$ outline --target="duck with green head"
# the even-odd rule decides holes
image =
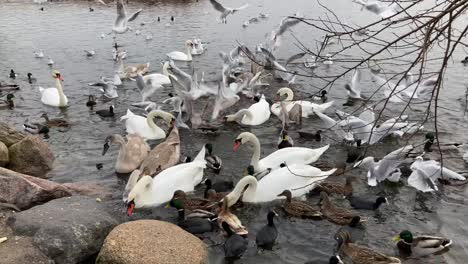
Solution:
[[[430,235],[413,236],[412,231],[404,230],[399,234],[392,239],[398,243],[396,245],[399,250],[401,255],[405,257],[421,257],[441,252],[441,251],[445,250],[452,245],[452,240],[442,237],[428,236]]]
[[[213,170],[216,174],[219,174],[220,171],[222,166],[222,160],[217,155],[213,154],[213,146],[211,143],[207,143],[205,146],[206,150],[205,159],[207,162],[207,167],[208,167]]]
[[[0,103],[0,108],[3,109],[7,108],[10,109],[14,108],[14,98],[15,98],[14,94],[13,94],[10,93],[6,95],[6,99],[1,100]]]

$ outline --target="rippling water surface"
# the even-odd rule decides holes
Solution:
[[[60,182],[84,182],[101,185],[110,191],[105,201],[114,206],[116,213],[124,215],[121,195],[127,177],[116,177],[113,168],[117,152],[114,146],[106,156],[101,156],[103,140],[109,135],[115,133],[124,134],[124,126],[119,120],[131,103],[139,101],[140,96],[135,83],[127,81],[119,92],[120,97],[113,102],[116,108],[116,119],[104,120],[86,108],[87,95],[98,93],[86,84],[99,80],[99,76],[113,76],[113,62],[111,55],[112,37],[100,38],[101,33],[109,33],[115,16],[115,7],[94,6],[95,12],[89,12],[87,2],[61,2],[43,5],[45,12],[39,12],[39,6],[25,1],[3,1],[0,5],[0,79],[6,81],[10,68],[20,73],[17,80],[22,90],[16,93],[17,107],[10,111],[0,111],[0,119],[20,128],[25,119],[38,120],[41,113],[45,111],[52,117],[63,117],[74,125],[66,132],[53,130],[48,141],[57,157],[54,169],[51,173],[52,180]],[[199,37],[209,45],[206,53],[194,59],[195,68],[205,72],[208,82],[218,79],[221,63],[217,52],[231,50],[237,41],[251,46],[262,41],[265,34],[278,24],[282,17],[299,11],[309,17],[325,17],[325,13],[314,0],[248,0],[249,8],[229,17],[226,26],[216,22],[217,15],[208,1],[158,1],[153,5],[130,3],[129,13],[141,7],[144,11],[132,26],[141,30],[142,35],[138,36],[132,32],[118,36],[118,42],[130,53],[126,63],[139,63],[150,62],[152,71],[158,72],[167,52],[183,49],[184,41],[193,37]],[[395,253],[390,239],[402,229],[443,234],[454,239],[454,246],[447,254],[413,263],[465,263],[468,258],[466,221],[468,213],[465,204],[467,193],[464,187],[445,187],[440,195],[418,194],[413,188],[385,186],[371,189],[362,180],[356,187],[356,193],[384,194],[389,197],[390,205],[382,208],[379,214],[361,212],[369,217],[364,244],[389,254]],[[271,203],[260,205],[248,205],[236,213],[249,228],[251,235],[250,249],[240,263],[302,263],[306,261],[325,261],[332,252],[334,241],[331,236],[339,227],[327,221],[312,221],[281,218],[276,222],[280,233],[278,247],[272,252],[255,252],[254,233],[265,224],[267,211],[279,203]],[[213,142],[216,153],[222,157],[224,167],[220,177],[237,181],[250,160],[251,148],[243,146],[238,152],[232,152],[232,142],[240,131],[249,130],[258,136],[262,144],[262,156],[275,150],[280,124],[274,116],[261,127],[244,128],[234,125],[224,126],[217,135],[207,135],[197,132],[181,131],[183,154],[193,156],[205,142]],[[467,141],[466,130],[468,126],[463,113],[464,94],[467,69],[455,62],[447,72],[445,86],[439,104],[447,109],[440,109],[439,126],[444,141]],[[26,73],[31,71],[38,80],[37,85],[51,87],[54,83],[45,59],[35,59],[32,51],[41,49],[56,62],[54,68],[60,70],[64,79],[64,88],[71,104],[66,110],[42,106],[37,86],[27,84]],[[363,12],[350,0],[323,1],[347,23],[362,23],[379,19],[372,14]],[[299,139],[297,133],[290,133],[298,146],[317,147],[328,143],[333,145],[321,160],[331,164],[344,160],[344,148],[328,137],[321,143]],[[315,40],[322,37],[309,27],[300,25],[293,29],[294,34],[306,44],[315,47]],[[210,259],[213,264],[222,262],[221,236],[214,235],[205,240],[210,246]],[[277,56],[283,59],[300,51],[295,45],[291,33],[286,33]],[[401,145],[405,144],[405,140],[387,140],[371,149],[370,153],[379,157]],[[143,213],[143,216],[175,220],[176,212],[162,207]],[[459,153],[446,153],[445,166],[459,170],[466,170]],[[342,87],[344,80],[337,83],[330,96],[340,109],[347,96]],[[269,18],[246,28],[240,26],[249,16],[258,16],[259,12],[269,13]],[[315,80],[299,77],[295,89],[310,91]],[[363,95],[371,95],[375,87],[366,73],[363,83]],[[320,127],[319,119],[313,117],[305,121],[305,128],[314,131]],[[422,116],[425,107],[416,105],[409,114],[411,119],[416,120]],[[317,69],[321,73],[334,73],[340,63],[336,63],[329,69]],[[97,56],[86,58],[83,49],[96,49]],[[271,98],[279,84],[274,84],[264,92]],[[365,179],[365,171],[353,170],[347,173]],[[167,98],[168,89],[152,98],[156,100]],[[139,26],[142,21],[149,22],[161,16],[161,22]],[[399,106],[392,106],[386,115],[398,114]],[[240,5],[239,1],[223,0],[229,6]],[[111,103],[99,102],[97,109],[107,108]],[[417,143],[422,142],[422,133],[411,140]],[[153,40],[145,42],[144,35],[153,34]],[[95,163],[104,163],[104,169],[96,170]],[[242,99],[241,106],[252,104],[246,99]],[[319,200],[313,195],[309,200],[313,204]],[[169,23],[170,15],[175,16],[175,23]],[[329,51],[338,50],[338,46],[329,46]],[[430,122],[425,130],[434,130]],[[343,107],[347,111],[353,111],[353,107]],[[178,64],[188,70],[188,65]],[[382,94],[377,94],[376,99],[382,98]]]

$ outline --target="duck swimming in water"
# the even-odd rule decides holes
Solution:
[[[6,99],[0,100],[0,109],[3,109],[7,108],[11,109],[14,108],[14,98],[15,98],[14,94],[7,94]]]

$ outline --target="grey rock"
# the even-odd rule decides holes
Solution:
[[[14,144],[9,147],[9,156],[10,161],[8,165],[8,168],[14,171],[37,177],[44,178],[51,169],[55,158],[48,145],[37,136],[32,135],[28,135],[20,141]]]
[[[31,236],[35,244],[45,255],[54,260],[57,264],[64,263],[77,263],[85,260],[99,252],[105,238],[112,228],[118,224],[118,221],[106,211],[104,206],[92,198],[84,196],[73,196],[54,200],[47,203],[16,214],[7,219],[7,223],[12,228],[16,235],[20,235]]]
[[[0,140],[0,167],[3,167],[8,164],[9,160],[9,154],[7,146],[2,142]]]
[[[0,141],[2,142],[8,147],[18,142],[24,138],[27,134],[21,131],[17,130],[13,127],[3,122],[0,122]]]

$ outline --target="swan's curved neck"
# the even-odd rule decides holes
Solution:
[[[229,201],[230,205],[231,205],[237,202],[241,195],[243,194],[243,200],[246,201],[253,201],[253,198],[254,200],[257,189],[257,181],[255,177],[251,176],[246,176],[240,180],[237,184],[234,189],[229,195]],[[244,193],[244,189],[246,188],[247,186],[247,188]]]
[[[169,76],[170,74],[168,71],[169,63],[167,62],[166,61],[163,65],[162,72],[164,75]]]
[[[187,58],[188,60],[192,60],[191,48],[188,46],[186,48],[186,52]]]
[[[126,148],[126,144],[125,140],[122,136],[118,135],[114,135],[113,138],[113,142],[120,145],[119,157],[117,158],[122,159],[123,159],[125,155],[127,150]]]
[[[148,115],[146,120],[149,127],[154,130],[156,130],[160,127],[154,122],[154,118],[158,116],[160,116],[160,114],[156,112],[150,112]]]
[[[65,93],[64,95],[63,88],[61,82],[59,78],[56,78],[56,84],[59,96],[59,105],[61,106],[65,106],[66,104]]]
[[[254,151],[252,155],[251,161],[250,165],[254,166],[255,170],[258,170],[259,163],[261,151],[261,146],[259,141],[258,138],[252,135],[248,135],[248,141],[249,143],[250,141],[254,148]]]
[[[242,109],[240,110],[236,113],[233,115],[232,116],[232,121],[236,120],[240,120],[245,116],[246,116],[251,119],[253,118],[251,111],[247,109]]]
[[[287,98],[286,97],[285,101],[292,101],[294,99],[294,95],[292,91],[293,90],[288,89],[286,90]]]

